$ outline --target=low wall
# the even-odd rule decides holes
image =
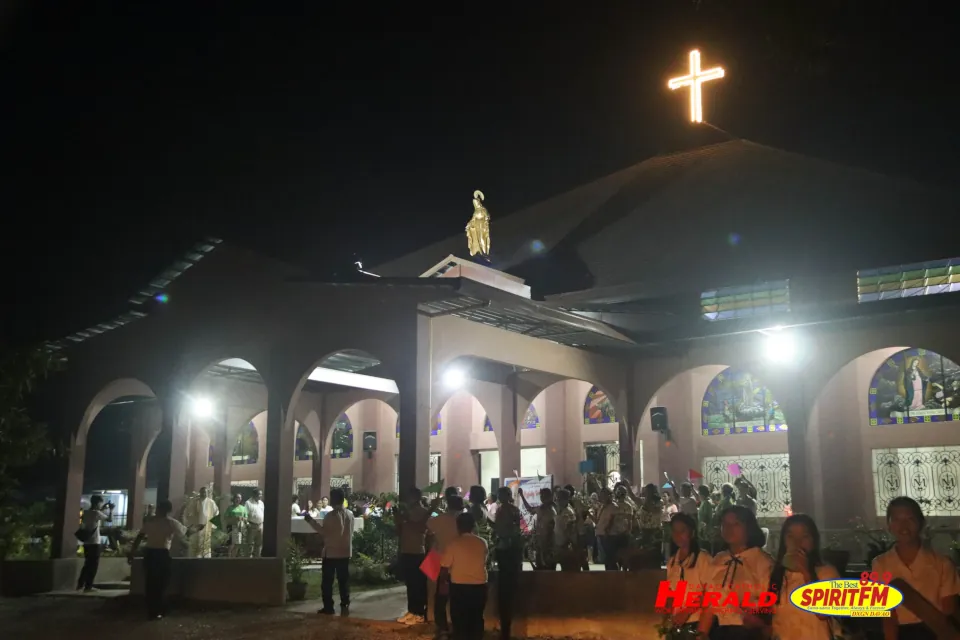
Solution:
[[[283,558],[209,558],[205,559],[173,558],[168,596],[199,602],[238,604],[253,604],[271,606],[284,604],[286,593]],[[142,560],[135,559],[131,579],[131,595],[143,595],[144,589]]]
[[[526,571],[521,573],[515,601],[515,611],[512,634],[521,637],[610,637],[633,640],[657,640],[659,636],[655,628],[664,617],[653,610],[660,581],[667,579],[663,569],[631,572],[554,572]],[[485,614],[488,629],[499,628],[497,584],[497,575],[494,571],[491,576],[487,610]]]
[[[31,560],[11,560],[0,563],[0,594],[6,597],[16,597],[56,591],[74,590],[84,561],[81,557],[65,559]],[[126,581],[131,576],[131,570],[126,558],[108,557],[101,558],[95,584],[118,583]]]

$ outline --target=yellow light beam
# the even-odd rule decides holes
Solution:
[[[690,115],[692,123],[703,123],[702,98],[702,83],[724,77],[725,73],[723,67],[716,67],[701,72],[701,66],[700,51],[692,50],[689,55],[689,74],[668,80],[668,87],[673,90],[689,86],[690,90],[691,111]]]

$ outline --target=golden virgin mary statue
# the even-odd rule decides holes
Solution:
[[[473,203],[474,211],[472,217],[465,228],[470,256],[479,254],[485,257],[490,256],[490,233],[489,228],[490,216],[483,204],[484,194],[478,190],[473,193]]]

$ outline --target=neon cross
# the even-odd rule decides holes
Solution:
[[[701,84],[708,81],[723,78],[725,70],[721,67],[717,67],[701,72],[700,63],[700,51],[692,50],[689,55],[689,74],[669,80],[668,87],[672,90],[684,87],[690,86],[691,110],[690,116],[693,123],[703,123],[702,102],[702,91]]]

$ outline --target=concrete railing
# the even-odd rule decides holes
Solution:
[[[84,560],[80,558],[33,560],[10,560],[0,563],[0,594],[6,597],[16,597],[56,591],[67,591],[75,589]],[[126,558],[107,557],[101,558],[96,579],[96,584],[117,583],[125,582],[130,576],[130,567]]]
[[[285,604],[286,583],[282,558],[209,558],[205,559],[173,558],[171,566],[171,577],[167,596],[198,602],[276,606]],[[133,564],[131,579],[131,595],[144,595],[144,576],[142,560],[136,559]]]

